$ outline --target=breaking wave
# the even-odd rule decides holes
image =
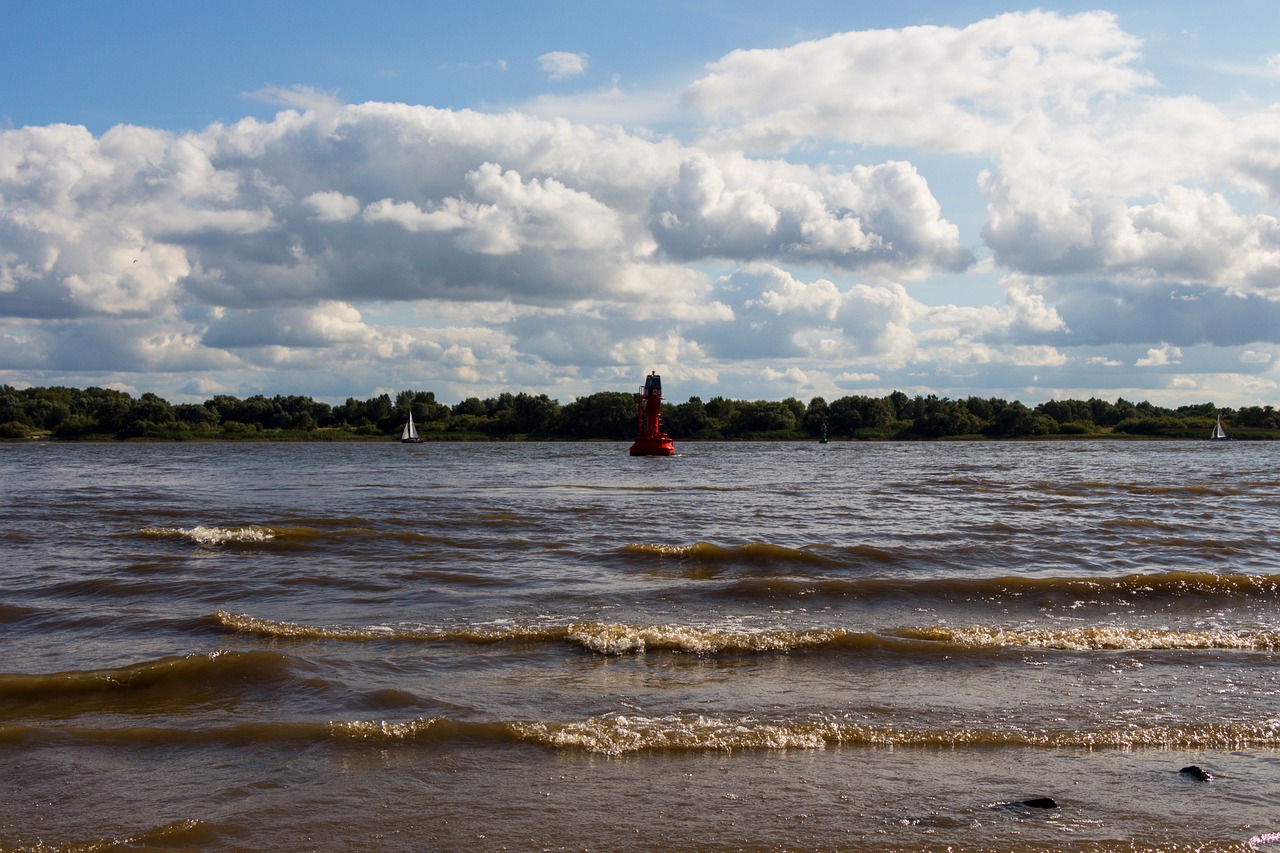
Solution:
[[[230,544],[254,544],[268,542],[277,538],[281,531],[273,528],[251,525],[236,527],[198,526],[190,528],[148,527],[139,531],[140,535],[147,538],[184,540],[200,546],[213,547]]]
[[[969,746],[1039,749],[1088,749],[1230,750],[1280,747],[1280,718],[1253,723],[1217,723],[1056,731],[970,726],[919,728],[878,725],[831,717],[773,720],[693,714],[681,714],[657,717],[609,714],[571,722],[517,721],[471,722],[436,716],[400,721],[261,722],[200,729],[151,727],[109,728],[0,725],[0,743],[49,740],[109,744],[126,743],[184,745],[221,743],[372,742],[379,744],[526,744],[614,756],[651,752],[730,752],[744,750],[818,750],[832,747],[946,749]]]
[[[1062,629],[1011,629],[976,626],[958,628],[938,627],[900,629],[899,633],[905,637],[944,643],[964,648],[1021,647],[1079,651],[1102,650],[1186,650],[1209,649],[1269,652],[1280,650],[1280,630],[1258,631],[1199,630],[1193,631],[1142,629],[1102,626]]]
[[[398,626],[311,626],[219,611],[211,617],[223,630],[272,637],[308,640],[390,641],[489,644],[509,642],[532,643],[565,643],[591,652],[616,656],[662,651],[697,655],[780,652],[807,650],[864,651],[875,649],[901,653],[952,653],[999,648],[1035,648],[1072,651],[1109,650],[1194,650],[1209,649],[1268,652],[1280,650],[1280,631],[1166,630],[1098,626],[1071,628],[1008,628],[976,625],[967,627],[934,626],[902,627],[878,633],[840,628],[735,630],[684,625],[633,625],[621,623],[585,622],[557,626],[503,625],[436,630]]]
[[[600,654],[617,656],[653,652],[672,652],[699,655],[742,652],[784,652],[807,649],[864,649],[883,646],[913,646],[926,649],[927,645],[900,638],[844,629],[780,630],[731,630],[683,625],[633,625],[617,623],[585,622],[546,627],[521,625],[483,626],[438,630],[396,626],[311,626],[219,611],[211,617],[220,627],[235,632],[282,638],[318,640],[393,641],[487,644],[510,642],[531,643],[561,643]]]
[[[819,749],[831,746],[944,748],[975,746],[1106,749],[1233,749],[1280,746],[1280,720],[1273,719],[1256,724],[1211,724],[1075,731],[1036,731],[966,727],[935,729],[916,729],[879,726],[828,718],[791,721],[768,721],[696,715],[653,717],[616,715],[563,724],[517,723],[511,725],[520,738],[547,745],[614,755],[646,751],[729,751],[745,749]]]

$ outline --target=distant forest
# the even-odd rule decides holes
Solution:
[[[200,440],[208,439],[309,440],[388,439],[397,436],[411,411],[422,440],[628,440],[637,434],[637,399],[631,392],[598,392],[563,405],[547,396],[505,393],[486,399],[471,397],[451,406],[437,402],[433,392],[407,390],[333,405],[302,396],[215,396],[201,404],[172,404],[149,392],[135,398],[128,393],[100,388],[47,387],[18,389],[0,385],[0,438]],[[1280,413],[1271,406],[1230,409],[1207,403],[1167,409],[1144,402],[1089,400],[1049,401],[1030,408],[1019,402],[973,396],[955,400],[931,395],[911,397],[897,391],[884,397],[848,396],[833,400],[742,401],[716,397],[663,405],[663,429],[677,440],[812,440],[825,432],[831,440],[915,440],[963,438],[1086,437],[1206,438],[1218,416],[1233,439],[1280,439]]]

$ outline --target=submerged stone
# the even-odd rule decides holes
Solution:
[[[1058,803],[1053,799],[1049,797],[1040,797],[1020,801],[1015,804],[1030,808],[1049,809],[1055,809],[1059,807]]]
[[[1052,809],[1059,808],[1059,804],[1053,799],[1049,797],[1037,797],[1016,801],[995,803],[988,806],[991,808],[1004,808],[1008,809],[1019,808]]]

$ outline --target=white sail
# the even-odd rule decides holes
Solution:
[[[1227,438],[1227,436],[1222,426],[1220,417],[1219,415],[1211,436],[1212,440],[1223,440]]]
[[[418,440],[418,434],[415,428],[411,411],[407,422],[402,432],[401,441],[414,441]]]

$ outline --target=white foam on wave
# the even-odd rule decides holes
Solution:
[[[642,654],[649,650],[664,650],[700,654],[711,654],[729,651],[757,652],[794,650],[822,645],[843,634],[840,630],[781,631],[775,630],[726,630],[685,625],[656,625],[640,626],[604,623],[580,623],[569,626],[567,639],[595,652],[610,655]]]
[[[190,528],[145,528],[141,531],[142,535],[159,538],[173,538],[184,539],[202,546],[215,546],[233,543],[256,543],[269,541],[275,538],[275,532],[271,529],[257,526],[223,527],[201,525]]]
[[[1012,646],[1077,651],[1112,650],[1228,650],[1269,652],[1280,650],[1280,631],[1272,630],[1246,631],[1143,629],[1112,626],[1099,626],[1059,629],[1036,628],[1012,629],[976,625],[965,628],[942,626],[900,629],[899,634],[911,638],[947,642],[975,648]]]

